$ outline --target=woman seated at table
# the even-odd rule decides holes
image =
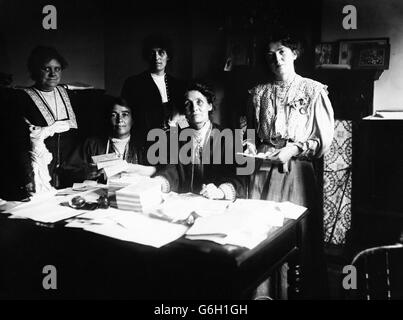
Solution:
[[[215,108],[214,103],[215,95],[212,89],[208,85],[196,82],[189,85],[185,92],[184,111],[190,127],[183,130],[189,130],[190,141],[179,141],[179,150],[189,143],[191,143],[191,163],[185,164],[179,155],[179,164],[169,164],[163,169],[157,172],[155,179],[160,179],[163,193],[171,191],[182,193],[190,192],[200,194],[210,199],[218,199],[233,200],[237,197],[242,196],[242,185],[240,179],[237,178],[235,173],[236,167],[231,164],[213,164],[213,152],[221,153],[221,163],[224,163],[225,155],[225,143],[220,143],[219,139],[215,139],[222,128],[210,121],[210,116]],[[203,152],[209,146],[209,154],[206,156]],[[232,152],[233,149],[228,148]]]
[[[113,97],[107,111],[107,121],[108,131],[106,135],[102,137],[94,137],[86,139],[82,145],[75,150],[70,158],[63,166],[64,175],[69,176],[73,182],[80,182],[87,179],[92,180],[98,179],[104,183],[104,169],[97,170],[97,165],[93,162],[92,157],[98,155],[115,154],[116,158],[123,160],[132,165],[128,166],[129,171],[138,173],[142,175],[149,176],[155,173],[155,168],[151,166],[147,166],[146,154],[143,148],[138,146],[140,142],[135,139],[134,133],[133,118],[132,110],[128,106],[125,100]]]

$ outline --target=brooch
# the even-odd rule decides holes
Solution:
[[[298,110],[301,115],[306,115],[308,112],[308,99],[306,98],[300,98],[290,103],[291,106],[297,110]]]

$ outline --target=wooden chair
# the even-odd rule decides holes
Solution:
[[[357,273],[357,290],[351,290],[352,294],[351,298],[355,299],[376,300],[388,300],[403,299],[403,244],[399,244],[375,247],[363,250],[356,255],[351,264],[356,267]]]

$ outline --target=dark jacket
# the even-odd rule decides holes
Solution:
[[[61,173],[65,181],[68,181],[70,185],[76,182],[81,182],[87,179],[87,175],[89,167],[93,162],[91,157],[97,155],[102,155],[106,153],[107,143],[109,138],[107,137],[102,138],[98,137],[87,138],[79,147],[77,147],[66,162],[62,166]],[[144,148],[138,147],[133,143],[129,143],[129,150],[127,158],[125,160],[131,163],[144,165],[148,165]],[[113,146],[111,143],[109,153],[113,152]]]
[[[185,193],[189,192],[198,193],[202,190],[202,185],[212,183],[218,186],[223,183],[232,183],[235,188],[238,197],[245,198],[245,180],[243,176],[236,176],[236,167],[234,153],[235,147],[231,148],[223,138],[220,146],[220,139],[216,138],[218,133],[224,129],[213,123],[211,135],[205,143],[204,148],[206,148],[206,143],[210,144],[209,164],[200,164],[202,173],[200,175],[200,169],[198,164],[184,164],[179,160],[179,164],[169,164],[164,168],[157,172],[155,176],[162,176],[168,180],[172,191],[180,193]],[[225,164],[225,151],[233,153],[233,164]],[[221,160],[220,164],[213,164],[213,152],[220,152],[221,156]],[[179,141],[179,149],[189,142],[190,138],[186,141]]]
[[[78,129],[70,129],[69,131],[61,133],[57,133],[52,136],[45,139],[45,144],[47,148],[52,155],[53,159],[49,165],[49,173],[52,179],[51,182],[52,186],[57,187],[64,187],[64,182],[60,181],[58,169],[63,162],[68,158],[78,143],[79,139]],[[15,90],[15,99],[14,103],[21,111],[22,116],[26,118],[32,125],[44,127],[49,125],[48,124],[36,105],[29,95],[24,90]],[[80,128],[78,109],[76,106],[76,97],[70,91],[66,90],[76,119],[78,128]],[[32,172],[25,172],[25,176],[32,176]]]
[[[160,93],[156,85],[149,72],[147,71],[128,78],[125,82],[122,89],[121,96],[126,99],[133,112],[135,130],[137,138],[147,144],[146,140],[149,130],[156,128],[163,128],[167,121],[175,110],[180,110],[182,109],[185,86],[183,82],[167,74],[166,79],[169,102],[163,105]]]

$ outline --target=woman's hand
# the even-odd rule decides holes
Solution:
[[[294,156],[298,155],[299,151],[298,147],[294,145],[286,145],[286,146],[280,149],[279,150],[278,152],[271,155],[271,160],[273,161],[277,161],[284,164],[285,163],[286,163]]]
[[[257,154],[257,150],[255,144],[247,140],[246,140],[244,141],[243,142],[243,146],[246,146],[246,150],[243,152],[247,154],[255,155]]]
[[[96,164],[91,164],[87,167],[86,178],[86,179],[93,180],[95,180],[99,178],[104,172],[104,170],[102,169],[98,169]]]
[[[289,144],[279,150],[279,152],[271,156],[270,160],[274,162],[278,162],[282,164],[283,166],[283,172],[289,172],[289,165],[288,165],[291,158],[298,155],[299,153],[299,148],[295,145]]]
[[[224,192],[213,184],[214,183],[211,183],[207,185],[203,184],[203,187],[200,193],[203,196],[209,199],[224,199],[225,197]]]

